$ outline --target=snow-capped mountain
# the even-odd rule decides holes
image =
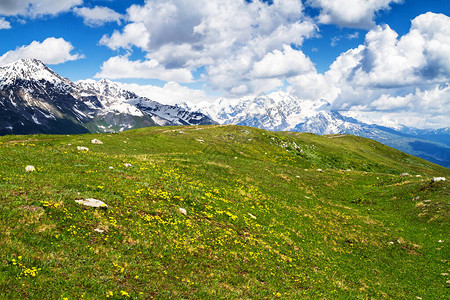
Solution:
[[[282,130],[287,131],[309,132],[317,134],[349,134],[361,136],[373,139],[400,150],[448,167],[450,166],[450,132],[449,128],[437,130],[423,130],[405,127],[397,129],[361,122],[353,118],[346,117],[336,111],[332,111],[329,103],[324,100],[314,102],[302,100],[283,92],[279,92],[268,95],[251,98],[228,100],[222,99],[212,104],[205,103],[197,105],[183,104],[187,109],[202,112],[221,124],[233,124],[256,127],[274,131]]]
[[[256,127],[274,131],[283,130],[293,130],[297,124],[304,122],[310,117],[314,116],[320,111],[329,111],[330,104],[324,100],[314,102],[302,100],[292,96],[284,92],[277,92],[272,94],[251,98],[235,99],[231,100],[225,99],[220,99],[214,103],[205,103],[194,105],[185,103],[183,104],[187,109],[199,111],[209,116],[214,120],[222,124],[233,124]]]
[[[160,125],[173,125],[210,124],[214,122],[201,113],[187,111],[183,108],[174,106],[164,105],[139,96],[121,87],[121,85],[107,80],[94,81],[90,80],[75,83],[57,74],[40,61],[33,59],[24,59],[0,68],[0,135],[8,134],[58,133],[62,134],[75,133],[120,131],[133,128]]]

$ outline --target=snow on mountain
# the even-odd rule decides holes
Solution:
[[[277,92],[269,95],[265,95],[252,98],[235,99],[231,100],[224,99],[220,99],[214,103],[203,103],[196,105],[183,104],[189,109],[199,111],[209,116],[214,120],[222,124],[233,124],[256,127],[271,130],[293,130],[297,124],[304,122],[310,117],[315,115],[320,111],[327,111],[329,106],[328,102],[324,100],[315,102],[302,100],[292,96],[284,92]]]
[[[57,74],[40,61],[36,59],[23,59],[16,62],[0,67],[0,89],[4,89],[6,86],[10,86],[18,83],[22,84],[25,82],[47,82],[61,89],[67,89],[72,87],[73,83]]]
[[[57,74],[40,61],[33,59],[24,59],[0,68],[0,134],[69,133],[102,132],[119,131],[146,126],[165,125],[213,124],[212,120],[200,113],[193,113],[177,106],[163,105],[149,99],[141,97],[125,89],[119,84],[104,79],[99,81],[88,80],[75,83]]]
[[[127,102],[130,99],[140,98],[133,93],[122,89],[118,84],[105,79],[99,80],[101,81],[87,80],[77,82],[78,93],[77,94],[78,99],[82,99],[84,102],[94,108],[95,104],[91,102],[91,98],[95,98],[100,102],[102,111],[98,114],[106,114],[112,112],[119,114],[125,114],[140,117],[144,116],[142,111]]]
[[[135,98],[133,99],[129,99],[128,103],[136,107],[140,110],[147,114],[157,116],[153,119],[157,124],[161,126],[172,125],[191,125],[210,124],[215,123],[205,115],[203,113],[190,111],[183,107],[179,106],[165,105],[158,102],[154,101],[144,98]]]

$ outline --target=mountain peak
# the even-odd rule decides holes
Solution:
[[[33,58],[24,58],[26,59],[21,59],[12,63],[6,65],[1,68],[6,68],[18,70],[23,70],[21,69],[30,70],[36,70],[49,69],[43,62],[37,59]]]
[[[39,81],[44,80],[50,82],[54,84],[60,84],[66,80],[60,76],[52,70],[46,66],[43,62],[37,59],[31,58],[21,59],[13,63],[0,67],[0,83],[3,85],[14,84],[17,80],[34,81]]]

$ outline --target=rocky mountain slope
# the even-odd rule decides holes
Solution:
[[[187,111],[179,107],[161,104],[139,96],[122,88],[118,84],[105,80],[95,81],[91,80],[75,83],[57,74],[41,62],[34,59],[25,59],[0,68],[0,135],[11,134],[56,133],[62,134],[77,133],[122,131],[128,129],[150,126],[213,124],[212,120],[200,113]]]

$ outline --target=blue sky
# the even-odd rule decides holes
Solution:
[[[312,101],[326,99],[336,109],[361,118],[384,118],[389,121],[421,127],[438,127],[449,126],[450,83],[450,0],[275,0],[271,1],[217,0],[97,0],[5,0],[0,2],[0,65],[31,56],[40,59],[61,75],[73,80],[107,78],[129,84],[132,88],[158,101],[188,100],[195,102],[223,97],[244,97],[281,90],[300,98]]]

